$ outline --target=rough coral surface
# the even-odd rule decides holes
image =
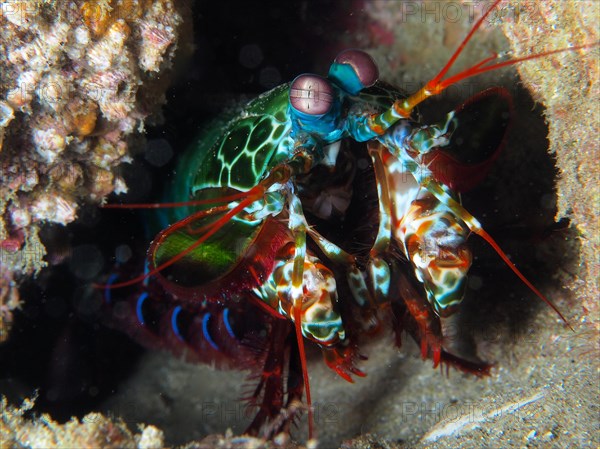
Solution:
[[[37,236],[41,223],[67,224],[76,218],[78,202],[87,200],[97,202],[110,193],[126,191],[125,183],[113,172],[116,166],[129,160],[131,138],[143,130],[144,121],[164,103],[169,71],[175,53],[182,16],[173,1],[155,0],[49,1],[0,1],[0,178],[0,261],[2,265],[0,280],[1,339],[6,337],[14,302],[16,276],[32,274],[44,266],[45,249]]]
[[[75,418],[64,424],[59,424],[46,415],[31,420],[24,417],[25,413],[33,407],[33,401],[27,399],[20,408],[7,405],[6,398],[1,398],[2,413],[0,424],[1,448],[22,448],[26,447],[35,448],[106,448],[159,449],[164,447],[163,433],[159,430],[152,426],[142,428],[140,434],[133,435],[123,421],[113,420],[98,413],[91,413],[87,415],[80,421]]]
[[[89,413],[80,420],[73,418],[65,424],[60,424],[47,415],[31,418],[25,416],[33,408],[35,399],[26,399],[20,407],[9,406],[5,398],[0,398],[0,448],[5,449],[34,448],[52,449],[51,448],[161,449],[165,447],[164,432],[153,426],[138,425],[139,433],[133,433],[121,419],[110,418],[99,413]],[[180,448],[210,449],[316,449],[316,442],[310,442],[305,446],[298,445],[290,440],[289,436],[282,434],[275,437],[272,441],[248,436],[235,437],[230,430],[224,435],[211,435],[199,441],[188,444]]]
[[[558,217],[571,217],[581,235],[582,245],[580,258],[581,264],[578,281],[571,284],[593,320],[598,321],[599,273],[598,259],[600,252],[599,236],[600,170],[598,166],[600,121],[598,110],[598,102],[600,98],[600,67],[597,48],[560,54],[529,63],[519,64],[518,69],[524,84],[546,108],[545,116],[549,127],[549,152],[556,155],[560,176],[557,183]],[[528,2],[523,14],[505,22],[503,28],[516,54],[523,55],[599,41],[598,17],[600,17],[600,3],[593,1],[567,2],[556,0]]]

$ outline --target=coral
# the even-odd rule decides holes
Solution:
[[[0,1],[0,178],[0,260],[2,270],[0,302],[3,336],[7,328],[5,318],[14,301],[16,276],[34,273],[44,266],[45,248],[36,236],[42,223],[71,223],[77,216],[78,203],[85,200],[100,202],[108,193],[126,191],[125,183],[114,171],[116,166],[130,160],[132,138],[142,130],[144,121],[162,105],[177,44],[182,15],[172,0],[114,0],[65,2],[39,0],[37,1]]]
[[[163,436],[161,431],[152,426],[141,427],[141,433],[135,435],[130,432],[125,423],[119,420],[113,420],[98,413],[91,413],[83,417],[81,421],[74,418],[62,425],[54,421],[46,414],[34,419],[28,419],[23,416],[34,406],[34,400],[25,400],[20,408],[9,406],[5,398],[1,398],[2,416],[0,422],[0,436],[2,443],[2,447],[7,449],[28,447],[37,448],[106,448],[159,449],[164,447]]]
[[[0,422],[0,439],[2,449],[35,448],[99,448],[161,449],[165,447],[163,432],[154,426],[139,425],[140,433],[133,434],[122,420],[109,418],[99,413],[89,413],[80,420],[73,418],[65,424],[59,424],[46,414],[29,419],[26,415],[34,406],[35,399],[26,399],[20,407],[10,406],[3,396],[0,400],[1,413]],[[224,435],[211,435],[199,441],[189,443],[181,448],[212,449],[316,449],[316,442],[312,441],[306,446],[300,446],[293,442],[284,434],[275,437],[273,441],[248,436],[236,437],[229,431]]]
[[[13,321],[13,311],[20,306],[20,301],[19,292],[15,282],[12,278],[12,273],[6,269],[4,265],[0,265],[0,288],[2,291],[0,306],[0,343],[6,340],[10,334]]]

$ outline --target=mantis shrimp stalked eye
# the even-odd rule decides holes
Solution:
[[[299,112],[312,116],[321,116],[330,111],[333,106],[335,101],[333,88],[327,80],[316,75],[305,74],[297,77],[290,85],[290,106]]]
[[[336,57],[329,70],[328,77],[349,93],[355,95],[364,89],[373,86],[379,78],[379,71],[375,62],[369,54],[361,50],[354,49],[350,49],[342,52]]]

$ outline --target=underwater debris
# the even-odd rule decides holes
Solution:
[[[110,192],[127,190],[124,182],[114,171],[115,167],[130,160],[132,138],[142,130],[145,121],[163,105],[179,36],[182,15],[172,0],[116,0],[63,2],[39,0],[37,1],[0,1],[0,216],[0,262],[2,266],[2,292],[0,296],[2,338],[5,338],[7,317],[14,301],[14,283],[19,277],[38,272],[44,265],[45,248],[36,236],[42,223],[68,224],[77,218],[78,201],[100,202]]]

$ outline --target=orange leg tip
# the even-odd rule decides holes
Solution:
[[[354,383],[354,381],[350,375],[346,372],[340,369],[336,370],[337,374],[345,380],[350,383]]]

